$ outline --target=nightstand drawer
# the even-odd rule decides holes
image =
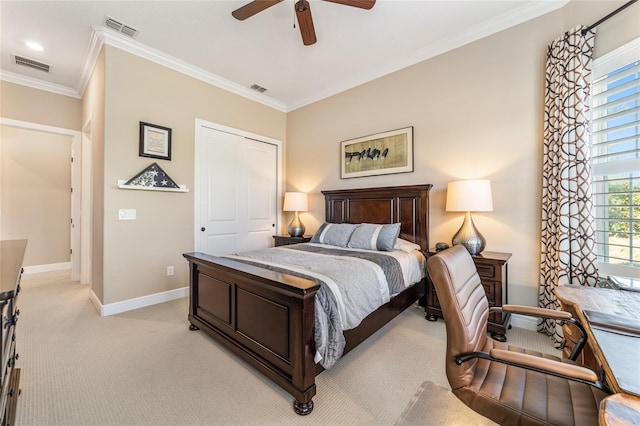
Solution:
[[[275,235],[273,236],[276,247],[294,244],[305,243],[311,240],[312,236],[293,237],[288,235]]]
[[[477,271],[481,279],[484,281],[484,279],[492,280],[492,281],[497,279],[497,268],[492,265],[482,264],[477,263],[479,262],[475,262]]]
[[[495,305],[495,291],[496,283],[492,282],[487,282],[484,280],[480,280],[488,300],[491,304]]]

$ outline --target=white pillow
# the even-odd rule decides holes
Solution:
[[[393,249],[403,251],[409,253],[416,250],[420,250],[421,248],[419,245],[400,238],[397,238],[396,242]]]

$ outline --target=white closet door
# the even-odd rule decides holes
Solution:
[[[274,233],[277,214],[277,147],[271,144],[250,139],[227,132],[201,127],[199,134],[199,153],[197,158],[199,174],[198,196],[200,213],[200,223],[195,223],[200,236],[196,249],[212,255],[220,255],[261,248],[269,247]]]
[[[252,250],[271,246],[275,229],[277,206],[277,147],[271,144],[245,138],[246,144],[246,154],[247,188],[246,193],[247,215],[246,219],[247,225],[247,235],[246,250]]]

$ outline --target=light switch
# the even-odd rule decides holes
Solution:
[[[119,209],[119,220],[135,220],[136,218],[136,209]]]

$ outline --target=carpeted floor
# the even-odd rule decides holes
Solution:
[[[89,288],[70,281],[68,271],[24,275],[18,303],[21,312],[17,330],[18,365],[22,370],[21,384],[22,394],[18,400],[17,425],[308,425],[485,424],[482,417],[471,423],[459,407],[457,399],[450,393],[444,371],[445,328],[442,320],[434,323],[424,320],[424,311],[417,307],[410,308],[346,356],[333,368],[318,375],[314,411],[307,417],[297,416],[292,409],[292,397],[266,379],[200,331],[189,331],[187,318],[188,300],[182,299],[108,317],[99,317],[89,299]],[[547,338],[535,332],[513,328],[507,335],[510,342],[542,351],[557,353]]]
[[[449,388],[444,388],[436,384],[426,380],[419,388],[396,423],[396,426],[431,426],[450,425],[469,426],[473,425],[478,426],[486,426],[497,425],[492,421],[479,415],[469,408],[452,394]]]

